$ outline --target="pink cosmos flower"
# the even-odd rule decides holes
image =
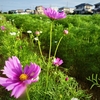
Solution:
[[[1,26],[1,30],[4,31],[6,28],[3,26]]]
[[[66,18],[66,14],[62,11],[63,12],[58,12],[55,10],[50,8],[46,8],[46,10],[44,7],[44,14],[50,18],[51,19],[57,19],[55,20],[59,19]]]
[[[64,61],[59,58],[54,58],[53,63],[55,66],[60,66],[63,62]]]
[[[64,34],[68,34],[68,30],[64,30]]]
[[[23,94],[26,89],[28,84],[30,84],[34,82],[37,82],[39,78],[39,76],[41,69],[38,65],[31,63],[30,66],[26,65],[22,71],[22,66],[19,60],[16,56],[12,56],[12,58],[9,58],[6,62],[5,60],[5,65],[3,71],[2,69],[4,75],[5,74],[7,77],[8,78],[0,77],[0,85],[1,85],[7,89],[8,91],[12,90],[11,96],[15,96],[13,97],[17,98]]]

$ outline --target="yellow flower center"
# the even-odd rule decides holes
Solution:
[[[21,81],[24,81],[28,79],[28,78],[27,74],[21,74],[19,78]]]

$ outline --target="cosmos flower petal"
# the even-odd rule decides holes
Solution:
[[[24,69],[24,73],[28,73],[29,68],[30,67],[26,65]]]
[[[26,84],[31,84],[32,83],[32,79],[29,79],[23,82]]]
[[[39,66],[35,64],[34,65],[35,67],[33,71],[34,72],[33,76],[31,72],[30,77],[35,78],[40,74],[41,70]],[[33,64],[32,63],[32,65],[33,65]]]
[[[32,75],[30,76],[34,78],[35,78],[40,74],[41,70],[39,67],[37,67],[34,74]]]
[[[51,19],[57,19],[55,20],[59,19],[66,18],[66,14],[63,12],[58,12],[51,8],[47,8],[45,9],[44,10],[44,14],[50,18]]]
[[[11,56],[13,57],[8,59],[8,60],[13,66],[14,68],[18,67],[17,68],[21,69],[22,66],[21,65],[19,59],[15,56]]]
[[[34,77],[35,78],[38,76],[41,70],[39,66],[35,64],[31,63],[29,67],[28,73],[25,74],[27,74],[31,77],[30,78]]]
[[[5,66],[3,72],[4,75],[5,73],[7,77],[12,78],[15,76],[15,73],[10,69]]]
[[[6,82],[10,79],[6,78],[0,77],[0,85],[4,86],[5,88],[9,83]]]
[[[19,73],[19,75],[22,71],[22,66],[19,60],[16,56],[13,56],[12,59],[12,61],[11,61],[15,68],[19,70],[17,70]],[[9,61],[10,61],[10,60],[9,59]]]
[[[59,63],[60,66],[63,62],[63,60],[60,60]]]
[[[9,89],[11,88],[15,87],[13,86],[20,83],[16,82],[14,84],[14,81],[10,80],[12,79],[0,77],[0,85],[4,86],[4,88],[5,86],[8,91],[13,89]]]
[[[26,89],[26,85],[24,84],[20,84],[16,86],[12,91],[11,96],[14,96],[16,98],[20,97],[20,94],[21,96]]]
[[[33,81],[31,82],[37,82],[39,79],[39,77],[36,78],[31,80]]]
[[[12,79],[13,78],[17,76],[15,75],[20,75],[22,72],[22,66],[19,61],[18,58],[13,56],[13,57],[8,59],[8,61],[5,61],[5,66],[4,67],[3,74],[6,74],[6,76]],[[9,68],[9,66],[10,66],[10,67]]]
[[[34,65],[32,66],[25,66],[24,70],[24,74],[25,73],[29,75],[34,71],[35,67]]]
[[[6,88],[8,91],[12,90],[15,86],[19,84],[19,82],[15,83],[13,83],[9,84]]]

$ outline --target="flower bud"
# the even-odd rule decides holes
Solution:
[[[39,30],[38,32],[37,30],[35,33],[36,36],[39,36],[40,34]]]
[[[65,81],[68,81],[69,78],[67,77],[66,76]]]
[[[64,30],[64,34],[68,34],[68,30]]]

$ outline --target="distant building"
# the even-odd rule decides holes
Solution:
[[[74,8],[64,7],[62,7],[58,9],[58,12],[62,12],[63,11],[67,14],[72,14],[74,12]]]
[[[2,10],[0,10],[0,13],[2,13]]]
[[[16,10],[9,10],[8,13],[11,14],[19,14],[24,13],[23,9],[18,9]]]
[[[11,14],[16,14],[17,12],[17,10],[9,10],[8,13]]]
[[[23,9],[17,9],[17,11],[16,9],[17,13],[23,13],[24,12]]]
[[[34,14],[44,14],[43,7],[44,6],[36,6],[34,12]]]
[[[34,12],[34,10],[32,10],[28,8],[29,9],[25,9],[25,12],[29,14],[35,13]]]
[[[9,10],[8,13],[11,14],[30,14],[34,13],[34,10],[29,9],[25,9],[25,11],[22,9],[18,9],[16,10]]]
[[[100,2],[93,5],[96,7],[94,7],[93,12],[96,13],[100,13]]]
[[[75,14],[80,14],[93,13],[92,9],[93,5],[87,3],[83,3],[75,6],[76,7],[74,11]]]

